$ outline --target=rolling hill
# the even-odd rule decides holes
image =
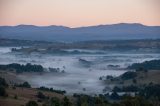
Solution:
[[[147,26],[140,24],[136,23],[132,24],[124,23],[119,23],[121,24],[103,25],[93,26],[85,27],[71,28],[63,26],[53,26],[55,25],[49,26],[40,26],[28,25],[8,26],[0,26],[0,37],[13,39],[30,40],[34,40],[53,41],[77,41],[98,40],[119,40],[138,39],[156,39],[160,38],[160,26]]]

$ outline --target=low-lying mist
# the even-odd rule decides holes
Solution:
[[[25,63],[39,64],[46,68],[46,72],[42,74],[37,73],[30,73],[18,74],[17,77],[18,78],[22,80],[27,81],[34,87],[46,86],[47,87],[52,87],[55,89],[66,90],[68,94],[69,93],[79,93],[94,94],[98,94],[103,92],[104,87],[106,87],[103,82],[99,80],[100,77],[110,75],[114,76],[118,76],[122,74],[127,71],[126,67],[136,62],[142,62],[148,60],[156,59],[160,58],[160,54],[156,53],[139,53],[135,54],[131,52],[126,53],[114,52],[106,52],[102,54],[97,53],[101,51],[89,51],[92,52],[97,52],[94,54],[80,54],[64,55],[44,54],[34,53],[30,54],[20,53],[13,53],[11,52],[11,48],[7,47],[1,47],[0,50],[0,64],[7,64],[14,63],[27,64]],[[61,73],[63,72],[51,72],[47,69],[49,68],[60,68],[58,69],[65,72]]]

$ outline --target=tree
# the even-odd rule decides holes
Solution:
[[[134,79],[131,81],[135,84],[138,82],[136,81],[138,80]]]
[[[46,97],[42,92],[38,92],[37,95],[37,97],[41,99],[45,99]]]
[[[31,86],[28,82],[24,82],[23,85],[23,86],[27,88],[31,88]]]
[[[65,96],[63,99],[63,106],[71,106],[71,103],[67,97]]]
[[[116,93],[118,92],[113,92],[110,97],[112,98],[110,99],[116,100],[120,99],[120,96]]]
[[[20,87],[31,88],[31,85],[27,82],[22,83],[24,84],[18,84],[20,85],[15,84],[15,86]]]
[[[38,104],[34,101],[28,101],[30,102],[26,103],[26,106],[38,106]]]
[[[0,77],[0,86],[8,87],[8,85],[5,79]]]
[[[54,97],[52,99],[51,97],[50,106],[60,106],[60,100],[58,98]]]
[[[7,94],[4,86],[0,86],[0,96],[7,96]]]
[[[160,85],[154,84],[156,85],[152,84],[149,84],[151,85],[146,85],[148,86],[144,87],[144,89],[143,89],[139,92],[139,96],[140,95],[146,98],[146,99],[150,99],[151,97],[155,97],[156,98],[157,97],[160,101]]]
[[[127,96],[119,103],[123,106],[152,106],[149,102],[149,101],[144,99],[144,98],[136,96],[137,97],[131,97]]]

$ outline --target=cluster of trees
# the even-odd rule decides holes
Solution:
[[[154,106],[151,102],[142,97],[138,96],[133,97],[129,96],[124,96],[120,99],[122,100],[116,101],[111,100],[113,101],[111,102],[110,102],[107,100],[105,95],[94,96],[94,97],[86,95],[80,95],[74,94],[74,97],[78,98],[77,99],[77,101],[76,106]],[[116,94],[112,94],[115,96],[116,96]]]
[[[143,68],[147,70],[160,70],[160,60],[153,60],[149,61],[146,61],[142,63],[135,63],[130,66],[127,67],[130,69],[137,69],[138,71],[139,68]]]
[[[143,98],[144,97],[137,96],[133,97],[129,96],[127,96],[123,97],[123,98],[120,102],[116,103],[113,103],[112,106],[156,106],[154,105],[149,101]],[[157,104],[157,106],[158,106],[158,105]]]
[[[155,84],[151,83],[150,84],[139,87],[134,85],[127,86],[123,87],[119,87],[115,86],[113,89],[114,94],[115,93],[120,92],[133,92],[138,96],[144,97],[144,98],[148,100],[152,99],[156,99],[154,100],[158,99],[159,102],[160,100],[160,85],[159,84]],[[109,97],[108,95],[107,97]]]
[[[126,80],[134,79],[134,83],[135,83],[135,79],[137,76],[137,72],[135,71],[136,72],[131,71],[127,71],[129,72],[126,72],[119,77],[114,77],[110,75],[100,77],[99,80],[103,80],[104,77],[104,80],[117,81],[121,80],[119,79]]]
[[[72,106],[72,102],[68,99],[69,98],[65,96],[62,100],[56,97],[52,97],[50,98],[45,96],[42,92],[38,92],[37,97],[40,99],[42,100],[40,101],[41,100],[37,101],[40,102],[44,101],[45,102],[41,105],[44,106]],[[35,101],[28,101],[30,102],[26,103],[26,106],[38,106],[38,103]]]
[[[130,71],[126,72],[120,76],[122,80],[126,80],[133,79],[136,77],[137,77],[137,73],[135,72]]]
[[[160,85],[159,84],[155,84],[151,83],[148,85],[146,85],[139,91],[139,95],[145,97],[147,99],[151,99],[155,98],[159,100],[157,101],[160,101]]]
[[[110,80],[111,81],[116,80],[116,78],[110,75],[106,75],[108,76],[103,76],[99,77],[99,80]]]
[[[14,71],[14,69],[17,73],[28,72],[43,72],[44,71],[42,66],[40,65],[34,65],[36,64],[32,65],[31,63],[27,63],[26,65],[16,64],[18,63],[11,63],[13,64],[4,65],[0,65],[0,69],[3,70],[7,70]]]
[[[72,102],[70,101],[68,97],[65,96],[61,101],[59,98],[55,97],[53,97],[47,101],[47,102],[42,105],[45,106],[72,106]]]
[[[13,86],[18,87],[22,87],[27,88],[31,88],[31,85],[27,82],[25,82],[21,84],[16,84]]]
[[[64,94],[67,92],[63,90],[56,90],[52,88],[48,88],[43,86],[36,89],[38,89],[39,90],[52,92],[58,93],[63,95]]]
[[[17,48],[12,48],[11,51],[17,51]]]
[[[127,86],[119,87],[115,86],[112,91],[115,92],[137,92],[141,89],[140,88],[134,85],[131,85]]]
[[[102,95],[98,97],[99,96],[95,96],[93,97],[88,95],[78,94],[74,94],[73,96],[77,99],[76,104],[76,106],[107,106],[109,103],[106,98]]]
[[[37,96],[36,94],[37,98],[39,98],[39,100],[37,101],[41,102],[42,100],[49,99],[49,97],[44,95],[42,92],[37,92]]]
[[[65,73],[65,70],[60,70],[60,68],[50,68],[49,66],[48,70],[51,72],[53,72],[60,73],[58,72]]]
[[[0,96],[6,97],[7,96],[9,95],[6,93],[6,89],[8,86],[8,85],[5,79],[0,77]]]

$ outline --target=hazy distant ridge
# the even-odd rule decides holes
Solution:
[[[40,26],[28,25],[8,26],[0,26],[0,37],[7,38],[18,39],[33,40],[37,40],[56,41],[75,41],[94,40],[112,40],[119,39],[117,40],[126,39],[156,39],[160,38],[160,26],[147,26],[140,24],[134,23],[136,24],[119,23],[121,24],[103,25],[93,26],[85,27],[71,28],[63,26],[53,26],[55,25],[49,26]]]

